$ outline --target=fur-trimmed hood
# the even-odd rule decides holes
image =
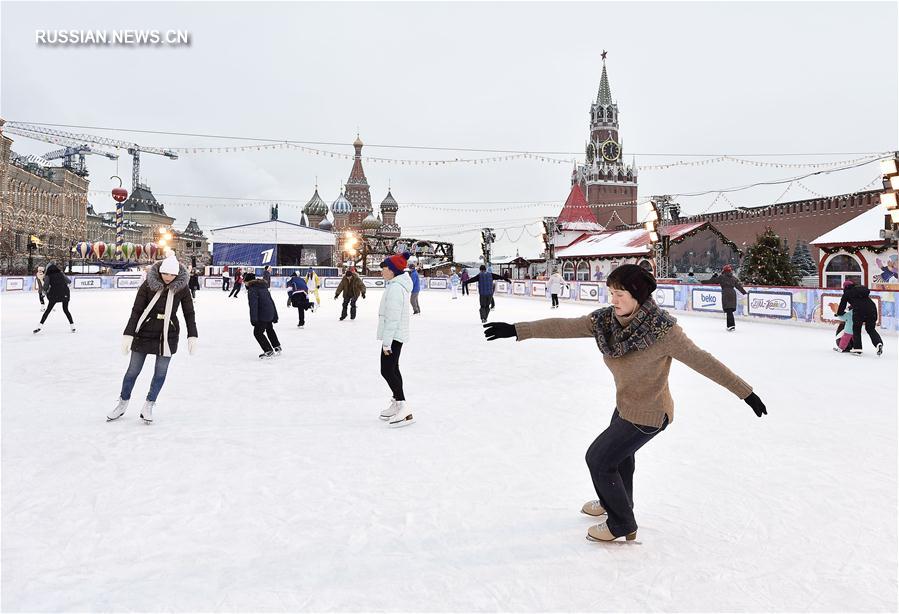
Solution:
[[[257,277],[245,283],[245,286],[248,288],[256,286],[262,286],[269,289],[269,285],[262,277]]]
[[[163,282],[159,270],[162,262],[161,261],[152,265],[147,272],[146,278],[146,282],[148,286],[152,291],[156,292],[163,289],[167,285]],[[189,280],[189,275],[186,268],[182,265],[179,265],[179,272],[175,279],[168,285],[171,292],[176,293],[186,288]]]

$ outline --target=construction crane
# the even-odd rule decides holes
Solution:
[[[36,140],[72,147],[77,147],[86,144],[90,144],[126,150],[133,157],[132,178],[132,193],[136,190],[139,184],[140,172],[140,152],[151,153],[165,156],[171,159],[178,159],[178,155],[173,151],[161,148],[144,146],[134,143],[86,134],[75,134],[59,130],[18,122],[7,122],[3,128],[4,132],[17,135]]]
[[[112,160],[117,160],[119,155],[101,150],[95,150],[86,144],[82,144],[72,147],[67,147],[44,154],[42,157],[45,160],[63,159],[63,167],[68,169],[82,177],[88,176],[88,171],[85,162],[85,155],[92,154],[102,155]]]

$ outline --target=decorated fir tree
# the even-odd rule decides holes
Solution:
[[[742,264],[740,275],[741,280],[744,284],[782,286],[790,286],[798,284],[800,276],[791,262],[789,251],[782,243],[780,237],[769,228],[761,235],[757,236],[756,243],[749,248]]]
[[[817,267],[812,257],[807,243],[799,241],[794,250],[791,260],[793,266],[800,276],[809,276],[817,274]]]

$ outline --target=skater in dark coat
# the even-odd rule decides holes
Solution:
[[[200,290],[199,278],[198,273],[196,269],[192,269],[189,279],[188,286],[191,293],[192,298],[196,298],[196,291]]]
[[[355,273],[355,269],[349,268],[346,272],[344,277],[339,284],[336,290],[334,299],[337,300],[342,292],[344,296],[343,303],[340,319],[342,322],[347,316],[347,311],[348,305],[350,310],[350,319],[354,320],[356,316],[356,302],[360,296],[365,300],[366,294],[366,287],[360,277]]]
[[[863,326],[877,351],[878,356],[882,355],[883,347],[883,341],[876,328],[878,315],[876,305],[870,297],[870,290],[866,287],[848,280],[843,284],[844,291],[836,316],[845,315],[847,303],[852,307],[853,331],[852,353],[862,354],[861,330]]]
[[[259,358],[270,358],[281,353],[281,345],[272,325],[278,322],[278,316],[275,304],[270,294],[267,283],[262,279],[257,279],[253,273],[248,273],[243,277],[246,284],[251,323],[254,328],[253,334],[263,351]]]
[[[463,288],[469,284],[477,282],[478,286],[480,307],[480,314],[481,322],[485,323],[489,314],[493,300],[494,288],[494,280],[512,281],[507,277],[503,277],[491,272],[487,272],[485,265],[481,265],[478,274],[463,282]]]
[[[672,359],[676,359],[727,389],[748,404],[759,418],[768,413],[765,406],[750,386],[710,354],[694,345],[670,314],[659,307],[652,298],[657,283],[650,273],[638,265],[627,264],[615,269],[607,279],[612,305],[578,318],[554,318],[518,323],[491,322],[484,327],[487,340],[516,337],[518,341],[534,338],[593,338],[607,367],[612,371],[616,387],[616,405],[609,427],[595,439],[587,451],[586,460],[598,499],[585,503],[581,511],[592,516],[608,515],[606,521],[589,529],[587,538],[600,541],[611,541],[621,537],[631,540],[636,537],[637,525],[633,511],[633,478],[636,452],[673,421],[673,401],[669,392],[668,379]]]
[[[728,331],[735,331],[735,326],[734,313],[737,307],[737,303],[736,290],[739,290],[743,295],[747,294],[740,282],[733,274],[733,270],[731,265],[725,265],[718,281],[722,291],[722,308],[726,315],[726,325]]]
[[[61,303],[63,312],[68,320],[72,332],[76,331],[73,319],[68,308],[70,297],[69,285],[71,281],[57,266],[55,263],[51,263],[46,270],[43,287],[49,301],[38,326],[32,333],[39,333],[48,317],[57,303]]]
[[[308,295],[308,286],[305,280],[295,271],[287,281],[288,293],[288,306],[297,308],[299,316],[298,328],[303,328],[305,324],[305,310],[309,309],[311,305]]]
[[[263,270],[262,278],[266,283],[269,288],[271,287],[271,269],[269,265],[266,265]]]
[[[124,414],[137,378],[141,372],[148,355],[156,355],[153,378],[140,416],[146,423],[152,423],[155,403],[166,378],[167,372],[172,356],[177,352],[180,333],[180,323],[176,313],[180,305],[187,326],[188,350],[191,355],[195,353],[198,336],[193,301],[188,286],[189,275],[187,271],[177,260],[172,252],[163,261],[153,264],[147,272],[146,279],[137,291],[129,320],[123,333],[122,354],[131,354],[131,360],[123,380],[118,405],[106,415],[108,421],[116,420]]]
[[[464,268],[460,276],[462,292],[463,295],[469,295],[469,291],[466,283],[470,277],[468,271]]]

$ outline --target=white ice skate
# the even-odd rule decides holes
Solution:
[[[282,353],[282,348],[279,346],[273,349],[274,352],[276,357],[280,357]]]
[[[881,356],[883,352],[883,343],[879,343],[877,347],[877,356]]]
[[[593,541],[613,541],[621,537],[625,537],[626,541],[631,541],[636,539],[636,531],[623,536],[614,536],[608,527],[606,521],[588,528],[587,539]]]
[[[146,400],[140,415],[140,418],[147,424],[153,424],[153,409],[155,405],[155,401]]]
[[[391,398],[390,405],[380,413],[380,420],[388,420],[394,416],[397,412],[397,401],[393,398]]]
[[[130,401],[119,398],[116,405],[107,415],[107,421],[112,421],[116,420],[122,416],[125,412]]]
[[[412,414],[411,409],[407,406],[405,401],[398,401],[396,405],[396,413],[389,419],[388,426],[391,427],[402,427],[414,423],[414,418]]]
[[[598,517],[606,514],[606,511],[602,505],[599,500],[592,500],[585,503],[582,507],[581,512],[591,516]]]
[[[273,351],[268,351],[261,354],[259,356],[260,359],[265,360],[274,358],[275,354],[276,353],[272,350]]]

